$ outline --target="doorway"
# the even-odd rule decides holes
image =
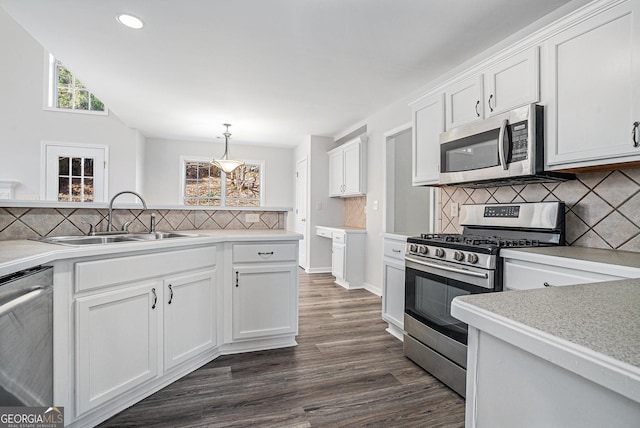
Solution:
[[[303,235],[303,239],[299,243],[299,266],[304,269],[308,269],[307,248],[307,228],[308,190],[308,162],[306,157],[296,163],[296,194],[295,217],[295,231]]]

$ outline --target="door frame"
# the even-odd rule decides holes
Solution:
[[[296,232],[302,234],[303,238],[299,243],[299,256],[298,265],[306,271],[309,267],[309,223],[309,172],[308,157],[306,156],[296,162],[295,193],[295,205],[294,212],[295,218],[294,222]],[[303,206],[305,212],[303,213],[304,217],[301,219],[299,215],[299,207]],[[303,179],[304,186],[300,187],[300,179]],[[301,198],[301,190],[304,197]],[[302,173],[302,177],[298,176]],[[303,202],[299,199],[304,199]]]

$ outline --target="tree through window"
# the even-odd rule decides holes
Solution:
[[[50,55],[50,94],[48,107],[66,110],[92,112],[105,112],[105,107],[102,101],[98,98],[67,68],[58,60]]]
[[[240,207],[257,207],[261,205],[262,178],[262,165],[255,163],[246,163],[227,175],[218,168],[207,161],[185,161],[185,168],[184,205]]]

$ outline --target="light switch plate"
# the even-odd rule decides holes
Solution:
[[[458,216],[459,208],[459,204],[455,202],[452,202],[450,206],[450,210],[451,217],[456,217]]]
[[[260,215],[258,214],[246,214],[245,217],[245,222],[250,223],[256,223],[260,221]]]

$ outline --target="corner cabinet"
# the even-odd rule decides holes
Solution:
[[[232,339],[235,341],[276,336],[297,334],[298,328],[297,258],[298,250],[297,243],[290,242],[282,243],[260,243],[234,244],[232,251],[233,256],[232,327]]]
[[[581,18],[545,42],[547,74],[549,78],[547,117],[547,163],[550,169],[576,168],[633,161],[640,161],[640,130],[638,126],[640,117],[640,2],[631,0],[622,2],[609,2],[594,14]]]
[[[366,194],[366,143],[368,139],[365,135],[348,142],[328,152],[329,160],[329,197],[341,197],[360,196]]]
[[[412,186],[433,185],[439,183],[440,160],[439,135],[445,130],[444,121],[444,94],[438,94],[422,98],[411,104],[412,110]]]

